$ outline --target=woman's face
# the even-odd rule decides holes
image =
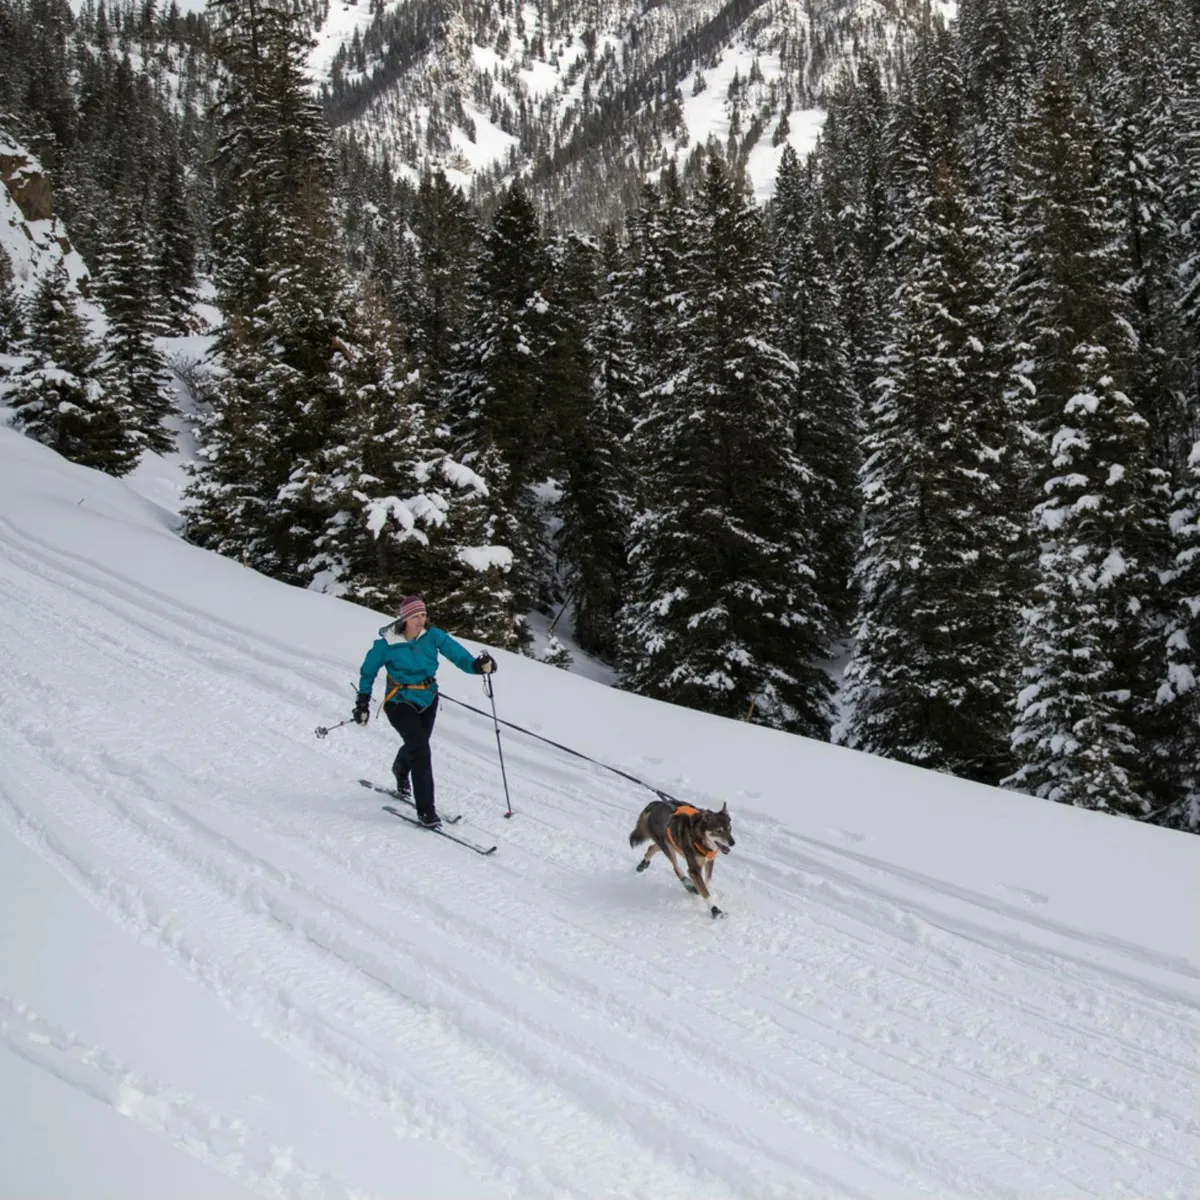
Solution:
[[[418,635],[426,626],[427,618],[426,613],[419,613],[407,618],[404,623],[404,634],[405,638],[410,640]]]

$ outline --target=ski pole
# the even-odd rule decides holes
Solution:
[[[507,810],[504,816],[509,819],[513,814],[503,757],[499,724],[497,716],[491,674],[483,674],[484,689],[491,703],[492,712],[497,743],[498,754],[506,800]]]
[[[315,735],[319,738],[324,738],[333,730],[339,728],[352,722],[354,718],[350,718],[330,727],[317,726],[315,730]]]

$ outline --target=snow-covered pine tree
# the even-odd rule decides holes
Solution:
[[[435,595],[439,622],[494,647],[516,650],[526,650],[532,637],[524,618],[529,606],[519,588],[520,574],[512,547],[519,544],[525,530],[498,497],[508,490],[507,464],[494,443],[479,451],[471,450],[441,459],[435,468],[456,492],[448,533],[451,553],[439,561],[447,564],[447,575],[434,581],[429,593]]]
[[[847,633],[854,609],[852,575],[859,539],[858,451],[861,439],[861,413],[839,312],[828,221],[814,184],[811,166],[803,167],[790,144],[784,148],[777,177],[773,216],[773,256],[778,285],[776,308],[778,345],[797,365],[791,413],[798,455],[811,478],[810,518],[814,524],[813,559],[817,590],[834,623],[829,635],[836,639]]]
[[[1148,427],[1128,394],[1135,340],[1122,287],[1129,275],[1110,201],[1112,190],[1095,152],[1102,141],[1090,109],[1075,93],[1065,67],[1050,54],[1025,133],[1017,240],[1022,263],[1011,294],[1040,443],[1036,465],[1035,537],[1040,544],[1034,598],[1026,612],[1022,642],[1024,683],[1012,742],[1018,768],[1005,783],[1061,802],[1124,813],[1145,812],[1144,748],[1135,735],[1140,673],[1137,657],[1145,643],[1146,571],[1142,549],[1153,540],[1144,515]]]
[[[345,414],[309,483],[312,504],[328,514],[309,570],[320,584],[356,601],[387,612],[406,594],[423,594],[436,609],[438,621],[464,635],[509,645],[512,611],[497,613],[491,591],[498,580],[502,600],[507,549],[484,542],[481,515],[489,489],[482,477],[449,456],[446,448],[447,432],[435,425],[421,403],[418,374],[406,367],[400,355],[400,336],[382,295],[369,285],[357,298],[342,362],[339,390],[346,398]]]
[[[213,411],[202,426],[195,478],[189,490],[188,528],[193,540],[291,582],[309,584],[316,540],[323,533],[326,513],[312,500],[314,475],[344,408],[334,363],[345,334],[346,275],[330,197],[331,151],[329,129],[310,92],[306,62],[308,38],[304,16],[272,0],[212,0],[224,73],[219,107],[222,135],[217,162],[219,218],[213,232],[219,260],[218,293],[225,320],[215,346],[223,369],[216,382]]]
[[[1173,260],[1178,264],[1177,324],[1181,331],[1180,355],[1183,361],[1185,442],[1200,435],[1200,44],[1193,38],[1190,48],[1177,67],[1178,85],[1176,103],[1178,137],[1176,165],[1170,184],[1170,205],[1175,228]],[[1193,27],[1200,35],[1200,15],[1200,11],[1194,16]]]
[[[546,577],[548,556],[532,486],[544,479],[558,442],[552,411],[548,412],[543,372],[549,360],[552,307],[547,291],[552,267],[541,237],[537,215],[521,187],[511,187],[483,238],[474,284],[470,327],[458,347],[455,368],[447,382],[445,412],[454,433],[454,458],[466,463],[470,454],[482,454],[491,461],[493,448],[504,469],[484,472],[500,524],[508,527],[513,561],[509,583],[521,613],[534,607],[539,581]]]
[[[771,342],[773,278],[760,218],[712,154],[686,237],[681,368],[651,392],[649,411],[638,426],[636,460],[645,472],[643,506],[632,527],[631,578],[622,618],[624,683],[640,693],[727,716],[744,717],[753,703],[756,721],[825,739],[831,723],[831,680],[822,667],[829,621],[816,596],[806,499],[811,482],[795,454],[788,415],[796,366]]]
[[[342,390],[336,362],[348,334],[349,285],[342,267],[342,251],[329,193],[322,184],[314,180],[306,184],[297,210],[282,217],[273,249],[277,265],[272,273],[270,295],[255,317],[267,339],[268,362],[258,381],[267,398],[274,435],[274,468],[283,478],[268,509],[268,535],[287,578],[306,585],[313,581],[307,563],[324,525],[326,512],[302,482],[325,473],[324,456],[343,417],[347,400]]]
[[[627,569],[626,542],[633,486],[624,443],[631,427],[629,411],[635,406],[638,389],[629,318],[622,301],[628,278],[623,252],[611,227],[602,238],[600,261],[602,278],[589,338],[592,373],[590,405],[564,442],[565,475],[559,511],[562,523],[559,550],[567,565],[566,584],[572,598],[573,631],[580,648],[613,662],[619,650],[617,623]]]
[[[17,353],[24,340],[25,334],[24,316],[14,282],[11,264],[6,252],[0,248],[0,354],[12,355]]]
[[[115,401],[130,414],[130,432],[142,448],[166,454],[174,445],[173,434],[162,424],[172,409],[171,376],[154,339],[163,322],[155,280],[155,265],[147,229],[126,195],[114,199],[111,221],[97,273],[96,292],[104,306],[109,325],[100,362],[104,386],[121,399]]]
[[[156,281],[162,301],[164,332],[178,336],[191,332],[192,315],[197,296],[196,275],[196,237],[192,214],[189,210],[184,174],[177,149],[178,139],[169,133],[164,138],[166,150],[160,165],[155,203],[156,225]]]
[[[638,209],[628,220],[630,275],[622,282],[623,302],[630,319],[630,334],[640,390],[645,393],[673,374],[679,367],[679,323],[677,310],[682,292],[685,248],[685,212],[679,181],[673,159],[663,171],[659,188],[649,183],[643,186]],[[630,416],[641,416],[635,410]]]
[[[141,448],[132,436],[133,414],[129,412],[123,395],[103,386],[97,364],[100,349],[89,335],[71,290],[65,266],[61,262],[43,276],[30,299],[26,314],[28,337],[24,347],[32,360],[15,377],[10,395],[16,425],[33,438],[45,444],[72,461],[120,476],[134,468]]]
[[[851,78],[830,97],[828,116],[818,149],[818,172],[825,211],[830,213],[836,288],[842,324],[846,331],[855,392],[861,397],[868,395],[874,379],[874,363],[881,349],[881,314],[887,290],[884,251],[891,236],[892,225],[888,205],[885,133],[891,107],[876,64],[869,58],[861,63],[856,78]]]
[[[1007,226],[1013,207],[1013,166],[1016,141],[1032,82],[1033,54],[1027,0],[960,0],[955,28],[961,49],[965,92],[965,153],[980,196],[980,212],[985,212],[1002,227]]]
[[[403,297],[403,310],[406,314],[410,356],[416,369],[420,371],[430,402],[436,403],[451,365],[453,346],[465,332],[479,232],[476,216],[460,189],[449,183],[442,170],[423,176],[412,212],[412,233],[416,240],[412,274],[405,280],[409,293]]]
[[[1175,557],[1168,584],[1177,606],[1166,625],[1167,672],[1157,698],[1163,712],[1166,734],[1161,747],[1163,764],[1171,786],[1171,801],[1155,814],[1155,822],[1200,834],[1200,441],[1196,441],[1189,457],[1187,482],[1178,492],[1171,520]]]
[[[858,635],[845,679],[846,743],[856,748],[988,783],[997,783],[1007,770],[1017,600],[1009,567],[1022,527],[1012,473],[1019,432],[1004,364],[1004,324],[999,302],[995,247],[971,200],[953,116],[961,109],[961,90],[948,45],[929,43],[914,70],[910,91],[898,107],[893,142],[898,151],[893,176],[904,189],[896,204],[906,217],[888,339],[870,412],[863,477],[866,509],[862,556],[858,568],[860,599]]]

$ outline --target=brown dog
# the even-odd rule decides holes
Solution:
[[[708,885],[717,853],[727,854],[735,844],[726,804],[718,813],[660,799],[650,802],[642,812],[628,840],[633,848],[648,840],[652,842],[636,869],[639,873],[647,868],[656,852],[661,851],[667,856],[677,877],[685,887],[708,903],[713,918],[725,915],[713,901]],[[679,856],[686,862],[687,875],[681,870]]]

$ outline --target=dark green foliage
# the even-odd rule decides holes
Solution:
[[[0,354],[15,354],[23,342],[25,335],[24,317],[19,299],[13,282],[11,266],[7,254],[0,249]]]
[[[1008,767],[1009,712],[1014,685],[1012,648],[1017,601],[1009,561],[1019,540],[1013,455],[1017,423],[1004,366],[1004,326],[999,303],[994,248],[966,193],[958,141],[946,102],[956,91],[945,50],[931,49],[932,60],[900,110],[894,143],[901,149],[895,177],[904,187],[903,207],[909,212],[891,315],[891,332],[881,364],[864,452],[865,532],[858,576],[861,594],[858,638],[846,677],[848,745],[986,782],[997,783]]]
[[[403,274],[399,298],[408,323],[410,353],[432,399],[437,397],[451,365],[453,347],[465,330],[478,236],[477,220],[461,191],[449,183],[442,171],[423,177],[413,209],[413,232],[416,242],[411,271]]]
[[[627,543],[633,485],[625,442],[631,426],[630,414],[636,404],[637,386],[629,317],[623,302],[629,278],[625,258],[612,230],[606,234],[601,247],[599,293],[588,310],[594,314],[587,343],[593,378],[587,401],[564,436],[563,496],[558,510],[562,523],[558,549],[567,564],[566,585],[571,596],[574,635],[582,649],[613,662],[618,652],[618,619],[627,571]]]
[[[1200,834],[1200,440],[1193,445],[1186,479],[1176,496],[1171,522],[1174,556],[1168,583],[1176,604],[1165,626],[1167,674],[1156,699],[1162,708],[1164,733],[1159,758],[1169,779],[1171,799],[1158,814],[1159,822]]]
[[[17,427],[72,461],[120,476],[135,467],[140,447],[132,435],[133,420],[123,393],[105,387],[97,366],[98,350],[77,310],[64,267],[46,274],[31,298],[26,315],[29,335],[25,348],[32,361],[14,378],[11,399]]]
[[[163,163],[156,196],[155,215],[157,251],[154,266],[157,286],[162,300],[164,333],[185,334],[192,330],[192,313],[197,294],[196,275],[197,241],[181,164],[173,146],[169,145]]]
[[[302,18],[286,6],[236,0],[217,0],[218,44],[226,70],[220,113],[222,135],[217,162],[219,217],[212,234],[220,257],[219,290],[225,321],[217,342],[224,367],[203,432],[201,452],[190,494],[189,533],[197,541],[293,583],[310,583],[319,569],[313,550],[327,519],[312,482],[321,472],[321,456],[346,407],[335,364],[346,332],[346,286],[330,195],[331,157],[328,131],[308,92],[304,61],[307,44]]]
[[[757,721],[823,738],[829,730],[831,682],[820,667],[829,620],[816,597],[805,505],[809,480],[792,447],[787,413],[796,366],[770,341],[773,280],[760,221],[714,155],[690,218],[683,271],[682,368],[655,388],[637,432],[637,461],[646,465],[640,511],[632,527],[631,578],[623,620],[624,682],[642,693],[727,716],[745,716],[752,703]]]
[[[838,310],[829,222],[815,188],[811,170],[802,167],[790,145],[782,153],[774,206],[773,255],[777,280],[777,335],[780,347],[797,366],[790,411],[797,453],[811,480],[814,568],[818,593],[832,618],[831,638],[845,636],[853,611],[852,573],[858,546],[860,502],[857,486],[858,449],[861,437],[860,400],[855,390],[845,331]]]
[[[1135,733],[1137,711],[1150,698],[1139,693],[1138,653],[1146,638],[1148,547],[1154,545],[1146,507],[1148,423],[1136,408],[1133,392],[1135,343],[1121,282],[1127,273],[1110,199],[1112,189],[1093,150],[1100,141],[1091,110],[1075,93],[1061,62],[1050,60],[1026,130],[1017,238],[1023,261],[1013,293],[1033,397],[1032,411],[1039,443],[1033,464],[1039,553],[1034,602],[1027,614],[1023,645],[1025,682],[1013,743],[1019,766],[1012,785],[1064,802],[1122,812],[1147,809],[1142,747]]]
[[[105,386],[130,415],[131,433],[142,447],[162,454],[173,448],[174,438],[162,423],[173,407],[169,371],[153,340],[161,322],[153,254],[141,219],[124,196],[116,200],[105,252],[100,261],[96,291],[104,305],[109,323],[100,364]]]
[[[513,617],[532,608],[549,575],[547,551],[532,486],[544,479],[558,457],[558,429],[555,418],[564,399],[550,389],[555,348],[554,329],[562,317],[550,291],[551,261],[540,235],[538,219],[522,190],[514,185],[484,236],[473,283],[470,328],[458,347],[454,372],[448,381],[445,405],[454,435],[454,455],[465,463],[473,452],[489,464],[486,472],[496,528],[506,530],[505,540],[493,538],[511,549],[514,560],[508,582],[515,605]]]

